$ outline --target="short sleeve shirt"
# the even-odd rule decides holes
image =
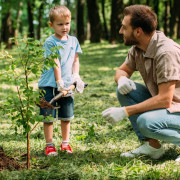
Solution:
[[[127,56],[125,61],[128,67],[134,71],[139,71],[144,81],[144,82],[152,96],[154,96],[158,94],[158,86],[159,84],[175,80],[177,81],[174,92],[173,99],[171,107],[167,109],[170,113],[176,112],[180,112],[180,45],[176,43],[172,40],[166,37],[163,32],[157,31],[156,31],[152,37],[150,41],[146,52],[140,49],[135,46],[132,46],[128,53],[128,56]]]
[[[51,48],[59,46],[61,47],[57,52],[60,56],[61,58],[59,59],[61,66],[61,76],[64,82],[65,87],[69,87],[72,83],[73,80],[72,75],[72,69],[75,56],[76,53],[82,53],[82,51],[78,41],[76,37],[68,35],[68,39],[66,40],[61,40],[57,39],[54,35],[51,35],[51,36],[47,38],[43,46],[45,50],[44,58],[45,57],[46,57],[52,53]],[[52,67],[42,73],[38,83],[39,88],[40,87],[52,87],[56,88],[56,82],[54,72],[54,68]]]

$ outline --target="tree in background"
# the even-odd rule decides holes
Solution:
[[[39,13],[38,18],[38,22],[37,35],[37,39],[40,40],[41,36],[41,31],[42,21],[44,9],[45,2],[42,0],[40,1],[40,5],[38,11]]]
[[[103,24],[103,30],[104,34],[103,32],[105,40],[109,40],[109,34],[106,21],[105,7],[105,0],[101,0],[102,10]]]
[[[111,23],[110,38],[109,42],[112,43],[122,42],[122,37],[119,33],[120,27],[121,27],[121,23],[123,15],[122,16],[123,8],[124,8],[123,1],[121,0],[112,0],[111,11]]]
[[[91,33],[90,40],[92,43],[99,42],[100,42],[101,38],[101,25],[99,13],[98,8],[99,10],[98,5],[96,0],[87,0],[88,16],[89,21],[90,25],[90,31]]]
[[[27,5],[28,19],[29,28],[28,29],[28,37],[34,38],[35,37],[34,35],[34,31],[33,16],[34,12],[33,11],[34,7],[35,3],[34,5],[35,2],[32,0],[28,0]]]
[[[6,48],[10,49],[12,48],[12,44],[10,40],[9,41],[9,37],[13,36],[12,35],[12,27],[11,12],[11,2],[7,0],[4,0],[1,5],[2,9],[2,13],[0,14],[2,14],[1,25],[1,41],[5,43],[6,44]]]
[[[77,38],[78,38],[80,44],[83,44],[85,39],[84,23],[84,0],[77,0],[77,16],[76,25],[77,29],[76,30],[77,34]]]

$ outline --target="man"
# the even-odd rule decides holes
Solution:
[[[159,141],[160,140],[166,141],[174,144],[180,147],[180,46],[172,40],[167,38],[162,32],[156,31],[157,25],[157,17],[150,7],[143,5],[132,5],[124,9],[124,18],[122,22],[122,26],[119,33],[124,35],[124,45],[133,45],[129,51],[125,61],[117,70],[115,76],[115,81],[118,83],[117,94],[118,99],[122,107],[112,107],[102,112],[103,117],[111,123],[115,123],[129,117],[133,128],[140,141],[143,140],[144,144],[138,148],[121,154],[124,157],[130,157],[132,158],[143,154],[149,156],[154,159],[160,158],[164,153],[163,148]],[[139,71],[144,81],[145,85],[146,86],[133,82],[130,78],[134,71]],[[176,161],[180,162],[180,156],[178,156]]]

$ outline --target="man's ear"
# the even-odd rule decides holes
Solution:
[[[137,27],[139,28],[136,28],[135,33],[136,31],[136,36],[139,37],[141,36],[143,31],[141,27]]]
[[[53,26],[52,22],[49,22],[50,27],[53,28]]]

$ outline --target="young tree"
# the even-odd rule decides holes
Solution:
[[[15,86],[16,90],[16,94],[10,94],[7,99],[3,99],[3,102],[0,108],[3,109],[5,114],[9,115],[15,128],[16,134],[19,127],[23,127],[27,140],[27,169],[31,168],[30,167],[30,135],[31,131],[35,128],[37,124],[36,122],[41,121],[43,117],[37,115],[36,110],[35,101],[39,101],[38,91],[34,89],[31,83],[35,77],[40,73],[41,65],[43,61],[43,53],[44,51],[39,41],[34,41],[30,39],[20,39],[18,43],[16,51],[18,56],[12,56],[6,51],[0,52],[0,58],[5,61],[7,65],[5,70],[1,74],[7,81]]]
[[[90,24],[90,31],[91,33],[90,40],[92,43],[99,42],[100,42],[101,36],[101,25],[99,13],[98,8],[97,0],[87,0],[88,16],[88,17]]]

